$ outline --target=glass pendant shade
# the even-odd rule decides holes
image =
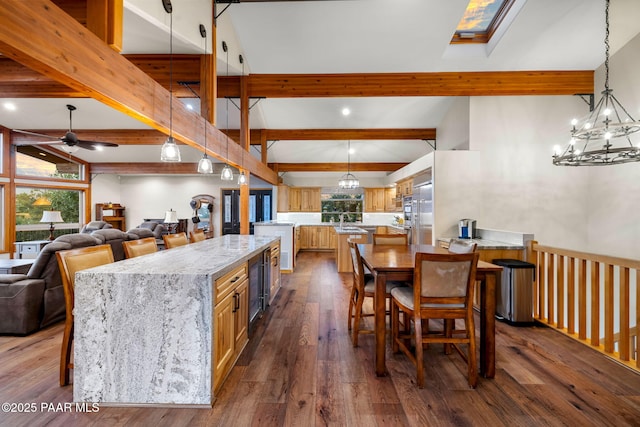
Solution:
[[[180,162],[181,158],[179,149],[173,138],[174,137],[169,137],[165,142],[162,147],[161,152],[161,161],[168,162]]]
[[[360,184],[358,179],[352,174],[350,173],[346,173],[348,174],[343,175],[339,181],[338,186],[343,189],[351,189],[358,188]]]
[[[233,179],[233,172],[229,165],[225,165],[221,173],[221,180],[226,181],[232,181]]]
[[[246,174],[245,176],[244,172],[241,172],[238,178],[238,184],[241,185],[246,185],[247,183]]]
[[[212,162],[208,157],[206,154],[199,160],[197,170],[197,172],[203,174],[209,174],[213,173],[213,167]]]

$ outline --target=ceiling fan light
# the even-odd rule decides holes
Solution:
[[[180,162],[181,158],[179,149],[173,138],[174,137],[168,137],[162,147],[161,152],[161,161],[166,162]]]
[[[233,172],[229,166],[230,165],[226,164],[223,169],[221,173],[221,180],[226,181],[232,181],[233,179]]]
[[[213,166],[211,161],[206,154],[199,160],[197,170],[197,172],[203,174],[212,174],[213,172]]]
[[[62,150],[69,154],[72,154],[78,151],[79,147],[74,145],[75,146],[72,146],[64,144],[61,147]]]

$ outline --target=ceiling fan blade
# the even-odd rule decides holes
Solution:
[[[28,131],[16,129],[12,129],[12,133],[13,132],[34,136],[49,139],[55,139],[57,138],[56,137],[49,135],[39,133]],[[61,139],[62,138],[58,138],[56,139]]]
[[[48,141],[26,141],[12,142],[13,145],[18,146],[30,146],[49,145],[55,145],[53,144],[59,145],[63,144],[62,141],[58,140],[50,140]]]
[[[118,147],[118,145],[113,143],[102,142],[96,141],[92,141],[78,140],[76,146],[86,149],[95,151],[96,150],[102,147]]]

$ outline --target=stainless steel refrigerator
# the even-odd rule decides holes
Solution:
[[[412,214],[413,218],[411,223],[412,229],[412,244],[432,244],[433,210],[433,186],[431,181],[420,181],[414,180],[414,185],[412,199]]]

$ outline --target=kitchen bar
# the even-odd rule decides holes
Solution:
[[[244,341],[231,353],[215,347],[228,340],[216,335],[225,333],[229,317],[225,317],[221,302],[228,293],[236,303],[236,294],[230,295],[230,288],[248,282],[245,268],[248,260],[271,247],[280,238],[231,235],[221,237],[77,272],[75,286],[74,401],[105,404],[146,406],[150,405],[167,406],[182,405],[210,407],[215,399],[214,393],[246,343],[246,330]],[[245,326],[248,319],[247,311],[239,309],[247,319],[239,319]],[[238,289],[238,301],[243,291]]]

